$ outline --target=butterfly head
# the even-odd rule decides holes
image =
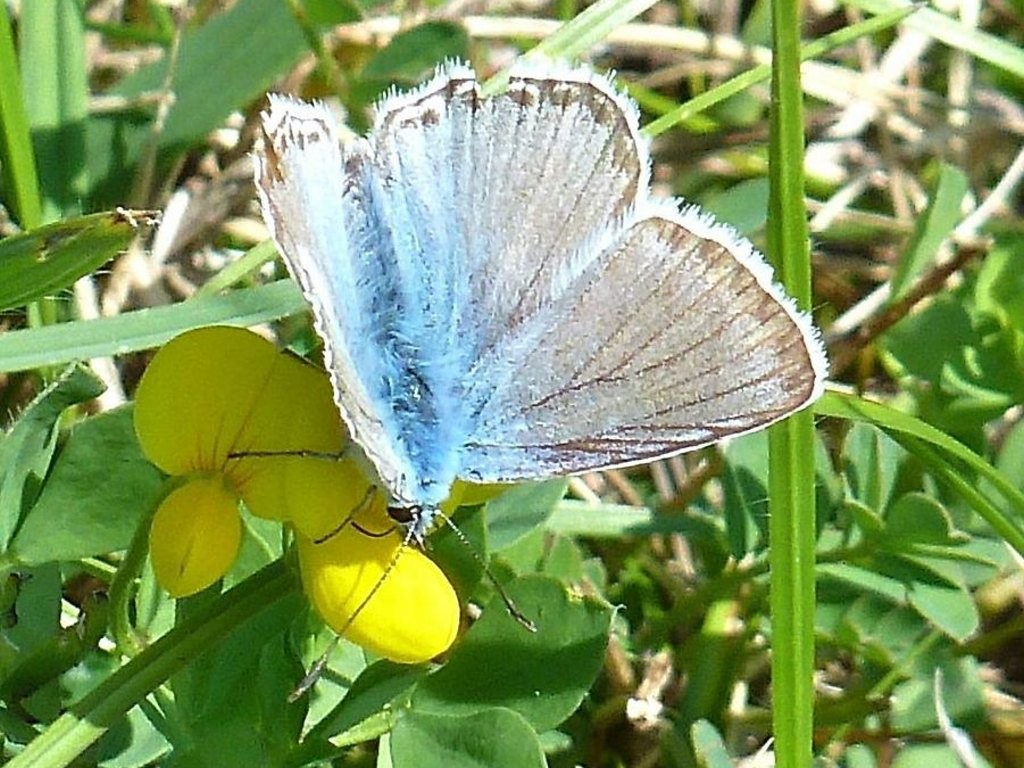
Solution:
[[[415,541],[420,548],[424,545],[427,534],[431,528],[438,510],[421,504],[402,504],[392,503],[387,510],[389,517],[396,523],[400,525],[407,531],[409,538]]]

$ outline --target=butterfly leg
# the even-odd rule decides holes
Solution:
[[[291,457],[308,458],[335,461],[342,461],[351,457],[351,444],[337,452],[323,451],[317,451],[302,449],[276,450],[250,450],[234,451],[227,454],[227,459],[264,458]]]
[[[314,540],[314,544],[321,544],[329,540],[339,533],[349,524],[365,535],[375,538],[380,538],[389,534],[395,528],[392,527],[382,532],[372,532],[354,521],[357,516],[369,508],[378,490],[377,486],[371,485],[367,490],[359,504],[348,513],[335,528]]]

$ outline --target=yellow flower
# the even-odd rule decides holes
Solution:
[[[448,648],[458,628],[459,607],[453,588],[435,564],[415,547],[403,546],[402,535],[385,513],[383,497],[352,459],[339,456],[348,443],[324,373],[247,330],[215,326],[191,331],[172,340],[154,356],[137,390],[134,416],[136,432],[146,457],[178,482],[156,511],[150,531],[150,554],[157,580],[174,597],[188,596],[214,583],[226,573],[237,555],[242,529],[238,500],[255,515],[292,524],[296,531],[303,583],[315,607],[333,628],[384,657],[403,662],[425,661]],[[294,452],[290,455],[258,456],[254,452]],[[364,531],[385,533],[375,538]]]
[[[347,442],[325,373],[293,356],[279,352],[271,343],[248,330],[215,326],[184,333],[165,345],[152,360],[136,392],[135,428],[143,450],[150,460],[169,475],[186,477],[194,473],[220,473],[256,516],[291,522],[313,539],[337,527],[339,510],[355,507],[371,485],[352,461],[335,460]],[[317,459],[299,455],[232,458],[232,454],[257,452],[323,452],[326,457]]]
[[[318,544],[299,534],[297,540],[304,591],[328,625],[352,641],[382,656],[398,662],[413,663],[425,661],[445,651],[453,642],[459,626],[459,605],[455,592],[436,564],[419,549],[403,541],[403,534],[387,516],[382,504],[377,503],[361,511],[350,525]]]
[[[173,597],[183,597],[202,590],[220,578],[228,570],[240,546],[242,528],[238,510],[238,499],[220,476],[197,476],[174,490],[164,498],[153,518],[150,531],[152,566],[159,582]]]

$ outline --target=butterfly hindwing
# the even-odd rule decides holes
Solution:
[[[474,371],[469,401],[475,404],[477,430],[467,442],[462,462],[466,476],[486,482],[508,481],[630,464],[697,448],[728,436],[765,426],[804,406],[820,393],[826,361],[815,331],[771,282],[770,270],[747,242],[692,209],[680,211],[669,203],[647,206],[563,293],[517,329],[507,334]]]

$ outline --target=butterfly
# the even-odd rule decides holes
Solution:
[[[264,219],[281,254],[312,308],[341,417],[390,494],[389,513],[421,543],[455,479],[499,484],[630,465],[688,451],[771,424],[813,402],[822,392],[828,366],[819,333],[772,278],[772,271],[751,243],[695,206],[652,197],[649,146],[640,131],[639,109],[608,78],[581,67],[524,64],[512,70],[506,91],[486,98],[471,67],[450,62],[417,90],[385,96],[367,136],[345,142],[329,107],[273,95],[262,118],[262,148],[255,154],[255,177]]]

